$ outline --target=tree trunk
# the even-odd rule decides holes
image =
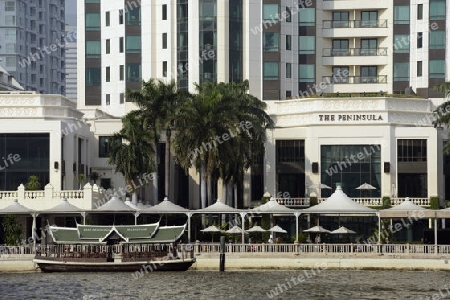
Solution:
[[[227,184],[226,188],[227,190],[227,198],[225,203],[228,205],[233,207],[233,182],[230,180]]]
[[[171,132],[172,131],[168,130],[166,132],[166,138],[165,157],[165,196],[167,197],[171,196],[169,195],[170,179],[170,154]]]
[[[211,174],[208,174],[207,177],[207,192],[208,206],[212,205],[213,203],[212,204],[213,199],[212,194],[212,178]],[[212,216],[210,213],[208,216],[208,226],[212,225]]]
[[[206,165],[204,161],[202,161],[201,164],[200,174],[201,192],[201,208],[205,208],[206,206],[206,178],[205,180]],[[202,225],[205,229],[205,216],[206,215],[202,214]]]
[[[135,205],[137,205],[137,192],[138,194],[137,190],[133,190],[135,191],[132,193],[132,198],[131,203]]]

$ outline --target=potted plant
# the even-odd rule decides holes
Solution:
[[[97,180],[101,177],[100,173],[94,171],[93,173],[92,171],[89,177],[90,177],[90,180],[92,180],[94,184],[97,184]]]
[[[25,185],[26,190],[32,191],[39,190],[41,186],[38,176],[34,175],[30,175],[32,176],[29,176],[28,181]]]

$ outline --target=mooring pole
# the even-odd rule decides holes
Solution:
[[[225,270],[225,236],[221,236],[220,239],[220,272],[224,272]]]

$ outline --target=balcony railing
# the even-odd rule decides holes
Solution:
[[[323,57],[327,57],[348,56],[387,56],[387,48],[378,48],[374,49],[360,48],[337,49],[329,48],[324,48],[323,51]]]
[[[293,208],[305,208],[310,207],[310,198],[307,197],[303,198],[276,198],[277,203],[283,205]],[[363,197],[361,198],[352,198],[352,200],[359,204],[366,206],[382,206],[383,204],[382,198],[378,197]],[[415,204],[421,206],[430,206],[429,198],[411,198],[410,196],[409,200]],[[405,201],[405,198],[392,198],[391,201],[392,206],[398,205]],[[327,198],[318,198],[317,204],[323,202],[327,200]],[[256,206],[260,205],[259,202]]]
[[[323,76],[322,79],[323,82],[331,83],[336,84],[359,84],[380,83],[387,83],[387,75],[371,76],[349,76],[345,77],[336,75],[337,76]]]
[[[382,20],[346,20],[342,21],[324,20],[323,23],[323,27],[324,29],[345,28],[387,28],[388,23],[386,19]]]

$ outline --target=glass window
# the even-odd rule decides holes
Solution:
[[[120,93],[119,97],[120,99],[120,104],[123,104],[124,102],[125,96],[124,98],[124,93]]]
[[[305,159],[304,144],[304,140],[276,140],[276,159],[277,163],[303,163]]]
[[[315,82],[315,65],[313,64],[300,64],[299,67],[299,82]]]
[[[162,47],[163,49],[167,49],[167,33],[163,33],[162,36]]]
[[[127,36],[126,39],[126,53],[141,53],[141,36]]]
[[[394,37],[394,53],[409,53],[410,47],[410,35],[408,34],[395,34]]]
[[[141,9],[140,7],[136,7],[132,9],[128,9],[126,12],[126,25],[140,25],[141,23]]]
[[[110,67],[106,67],[106,82],[110,82]]]
[[[418,4],[417,7],[417,18],[418,20],[422,20],[423,18],[423,4]]]
[[[105,14],[105,20],[106,26],[110,26],[110,13],[108,10]]]
[[[109,54],[110,52],[110,39],[107,39],[106,42],[106,54]]]
[[[86,86],[100,86],[101,84],[101,68],[86,68],[85,75]]]
[[[349,12],[343,11],[336,11],[338,12],[333,12],[333,15],[332,28],[348,28],[350,24],[349,19]]]
[[[429,35],[429,49],[445,49],[446,38],[446,34],[445,30],[430,30]]]
[[[427,161],[427,140],[423,139],[414,139],[410,140],[404,139],[398,139],[397,142],[397,161],[402,162]]]
[[[163,61],[163,69],[162,67],[163,71],[163,77],[167,77],[167,61]]]
[[[100,18],[100,13],[95,13],[87,12],[85,16],[85,21],[86,31],[89,31],[100,30],[101,25]]]
[[[119,53],[123,53],[124,51],[124,39],[125,38],[121,37],[119,39]]]
[[[315,54],[315,36],[299,36],[299,54]]]
[[[446,1],[444,0],[430,0],[429,9],[429,19],[432,20],[445,20],[446,12]]]
[[[394,76],[394,82],[397,81],[409,81],[409,62],[394,62],[394,68],[393,72]]]
[[[286,78],[292,78],[292,64],[290,63],[286,63]]]
[[[16,39],[16,30],[14,29],[6,29],[5,36],[6,41],[15,41]]]
[[[277,62],[264,62],[264,66],[263,64],[264,70],[264,80],[278,80],[279,78],[279,63]]]
[[[86,58],[97,58],[101,56],[101,42],[99,41],[85,41],[86,47]]]
[[[279,33],[265,32],[264,35],[264,51],[267,52],[274,52],[279,51]]]
[[[164,4],[162,6],[162,20],[167,20],[167,6],[168,5]]]
[[[85,3],[90,3],[99,4],[100,2],[100,0],[86,0]]]
[[[119,12],[119,24],[123,24],[123,17],[124,13],[123,9],[120,9]]]
[[[102,158],[106,158],[109,156],[110,150],[111,137],[109,136],[99,136],[99,157]]]
[[[286,35],[286,50],[291,50],[292,46],[291,40],[292,42],[292,36],[290,35]]]
[[[16,44],[6,44],[6,53],[9,54],[14,54],[16,51]]]
[[[11,15],[6,15],[5,18],[5,25],[16,25],[16,21],[15,16]]]
[[[119,70],[119,80],[122,81],[124,80],[124,65],[120,65]]]
[[[15,1],[6,1],[5,4],[5,11],[15,11]]]
[[[303,8],[299,9],[299,22],[300,26],[315,26],[315,8]]]
[[[286,22],[290,22],[292,21],[291,12],[290,8],[288,7],[286,7],[286,16],[287,14],[286,18]]]
[[[409,24],[410,22],[410,6],[394,6],[394,24]]]
[[[126,68],[127,82],[140,82],[142,77],[141,74],[141,64],[137,63],[129,63],[131,64],[127,64]]]
[[[424,74],[421,73],[423,73],[422,66],[422,61],[417,61],[417,76],[420,77]]]
[[[110,104],[110,94],[106,94],[106,105],[109,106]]]
[[[279,18],[279,5],[277,4],[264,4],[263,7],[263,20],[278,20]]]
[[[206,0],[201,0],[199,4],[200,4],[200,18],[204,19],[202,20],[212,19],[217,16],[216,15],[217,11],[216,10],[216,1]]]
[[[423,46],[423,32],[418,32],[417,35],[417,48],[422,48]]]
[[[445,60],[443,59],[430,59],[429,64],[429,78],[445,78]]]

